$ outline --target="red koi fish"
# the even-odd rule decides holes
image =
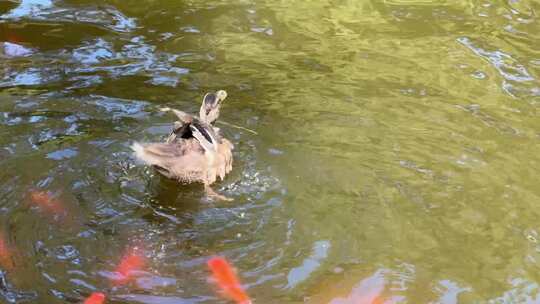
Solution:
[[[116,282],[118,284],[124,284],[128,282],[131,278],[132,273],[142,269],[146,263],[145,257],[135,248],[129,250],[127,254],[123,256],[120,263],[114,271],[121,276]]]
[[[385,300],[384,298],[378,296],[377,298],[376,296],[376,298],[372,300],[372,304],[384,304]]]
[[[1,26],[0,29],[0,38],[2,41],[6,41],[14,43],[19,43],[23,42],[23,39],[8,28],[6,27],[8,26]]]
[[[248,295],[247,295],[242,287],[238,278],[234,270],[227,260],[221,257],[212,257],[207,263],[208,266],[212,273],[212,277],[217,283],[219,287],[225,296],[233,300],[238,304],[251,304],[252,302]]]
[[[354,286],[350,294],[345,298],[336,298],[330,301],[329,304],[384,304],[385,302],[394,303],[390,298],[383,296],[384,291],[386,283],[385,274],[386,274],[385,270],[379,270],[372,275],[364,279]]]
[[[384,298],[378,296],[374,298],[358,299],[356,299],[352,301],[352,304],[384,304],[385,301]]]
[[[62,216],[67,214],[62,204],[58,199],[54,198],[50,192],[40,191],[32,191],[30,194],[30,199],[32,203],[38,206],[42,209],[46,211],[55,215],[60,215]]]
[[[102,304],[105,302],[105,298],[106,298],[104,294],[100,292],[94,292],[87,298],[85,300],[83,304]]]
[[[0,266],[1,266],[7,270],[11,270],[14,268],[14,264],[12,258],[12,251],[9,247],[7,243],[7,239],[5,238],[4,234],[0,232]]]

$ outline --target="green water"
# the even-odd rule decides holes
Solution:
[[[348,295],[378,293],[389,303],[540,303],[540,191],[537,176],[540,165],[540,21],[539,1],[445,1],[441,0],[331,1],[180,1],[162,0],[132,1],[0,1],[0,39],[14,44],[2,44],[0,75],[0,227],[7,245],[15,251],[12,268],[1,266],[0,302],[76,303],[95,290],[107,291],[111,303],[226,303],[209,283],[205,260],[218,253],[234,263],[254,303],[346,303]],[[172,118],[158,110],[164,105],[196,113],[203,93],[224,88],[229,94],[219,119],[257,132],[219,125],[225,135],[235,144],[233,172],[214,189],[235,199],[229,203],[207,201],[201,185],[182,186],[165,179],[135,161],[128,146],[134,141],[161,141],[169,131]],[[108,277],[129,244],[142,244],[149,264],[133,283],[111,288]],[[50,191],[67,211],[67,218],[58,219],[30,203],[29,192]]]

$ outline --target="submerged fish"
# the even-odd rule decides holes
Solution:
[[[14,268],[14,264],[12,259],[13,253],[12,254],[12,249],[8,246],[6,237],[5,237],[4,233],[0,232],[0,266],[6,269],[7,270],[11,270]]]
[[[101,304],[105,302],[105,298],[106,298],[104,294],[100,292],[94,292],[87,298],[85,300],[83,304]]]
[[[137,248],[129,249],[127,254],[123,256],[120,263],[114,271],[121,277],[119,279],[114,281],[118,284],[124,284],[128,282],[131,278],[133,272],[141,270],[145,266],[146,262],[145,257],[141,254]]]
[[[386,284],[385,273],[382,269],[374,274],[364,279],[358,283],[352,289],[349,295],[345,298],[336,298],[330,301],[329,304],[373,304],[396,303],[392,297],[387,297],[383,296]]]
[[[238,304],[250,304],[252,303],[249,297],[245,292],[241,285],[239,280],[234,270],[227,260],[221,257],[212,257],[207,263],[212,273],[212,277],[218,285],[222,293],[227,297],[233,300]]]
[[[45,211],[54,215],[62,216],[66,215],[66,211],[63,206],[62,202],[54,197],[50,192],[42,191],[32,191],[30,194],[30,199],[32,203],[40,208]]]
[[[350,304],[384,304],[385,302],[384,298],[378,296],[374,298],[368,297],[363,297],[355,298],[351,300]]]

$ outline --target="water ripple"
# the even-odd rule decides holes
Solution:
[[[387,303],[416,302],[458,303],[472,299],[492,303],[537,301],[538,286],[532,283],[540,260],[538,238],[539,193],[535,176],[539,162],[537,105],[539,100],[538,3],[526,0],[497,2],[404,0],[374,1],[267,1],[263,2],[191,1],[91,1],[24,0],[0,2],[0,189],[0,222],[9,246],[14,246],[16,270],[0,273],[0,296],[4,302],[22,301],[29,290],[28,302],[79,302],[92,291],[106,291],[111,301],[137,303],[208,303],[221,302],[207,282],[206,260],[213,255],[225,255],[235,266],[250,295],[259,303],[348,303],[359,296],[382,292]],[[151,168],[136,166],[129,145],[134,140],[162,140],[169,132],[172,118],[163,116],[157,109],[166,105],[196,113],[203,93],[221,88],[230,92],[221,114],[224,121],[257,130],[256,136],[226,125],[220,128],[235,143],[233,172],[213,187],[235,201],[225,203],[207,200],[201,184],[182,185],[161,176]],[[112,289],[108,280],[128,245],[144,244],[149,266],[128,285]],[[37,189],[55,194],[69,215],[64,220],[31,203],[28,194]],[[309,298],[320,293],[326,296],[318,302]]]
[[[120,33],[132,32],[137,26],[134,18],[127,17],[123,13],[111,6],[65,7],[56,7],[52,0],[22,0],[18,6],[0,17],[0,19],[17,21],[23,18],[51,22],[65,22],[83,24],[91,24],[105,28]]]
[[[475,45],[472,40],[466,37],[461,37],[456,40],[467,47],[477,55],[489,61],[505,79],[512,81],[520,82],[533,81],[534,79],[527,70],[526,68],[510,55],[500,50],[490,51],[485,50]]]
[[[0,294],[7,302],[11,303],[15,303],[31,301],[35,300],[38,296],[36,292],[18,291],[13,288],[7,279],[6,273],[0,270]]]
[[[104,112],[111,114],[113,119],[123,118],[124,117],[139,118],[143,117],[148,114],[144,109],[148,103],[141,101],[129,100],[117,98],[113,98],[105,96],[94,95],[90,95],[87,104],[94,105],[106,111]]]

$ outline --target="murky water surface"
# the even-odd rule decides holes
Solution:
[[[386,303],[538,303],[540,299],[540,117],[540,3],[536,1],[417,1],[411,0],[361,1],[168,1],[0,0],[0,236],[0,302],[77,303],[94,291],[107,291],[111,303],[226,303],[208,282],[207,258],[217,254],[232,260],[255,303],[352,303],[353,299],[376,297]],[[229,125],[219,126],[236,147],[234,171],[214,189],[235,199],[229,203],[207,201],[201,185],[180,186],[137,164],[128,147],[134,141],[161,140],[168,134],[172,117],[158,110],[165,105],[196,113],[203,93],[224,88],[230,93],[221,112],[223,121],[256,131],[257,135]],[[147,259],[147,266],[128,284],[113,287],[108,279],[128,247],[137,245]],[[48,196],[54,205],[39,206],[34,200]]]

